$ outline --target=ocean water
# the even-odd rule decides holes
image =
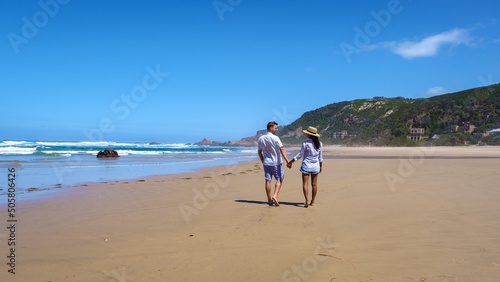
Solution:
[[[156,175],[175,174],[189,172],[205,167],[236,164],[242,161],[258,159],[256,147],[206,146],[183,144],[133,143],[107,142],[56,142],[34,141],[0,141],[0,190],[0,198],[6,197],[8,190],[9,168],[15,168],[16,195],[23,199],[32,199],[57,193],[58,189],[81,185],[86,183],[120,181],[120,180],[135,179]],[[115,149],[121,157],[110,159],[96,159],[97,153],[107,148]]]

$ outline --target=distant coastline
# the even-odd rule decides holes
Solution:
[[[236,141],[232,141],[230,140],[226,142],[212,141],[205,138],[202,140],[198,142],[194,143],[194,145],[198,145],[219,146],[228,146],[249,147],[256,147],[258,142],[259,137],[265,134],[267,130],[260,130],[253,136],[240,139],[242,140]]]

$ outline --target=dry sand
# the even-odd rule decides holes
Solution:
[[[498,281],[500,274],[500,184],[500,147],[424,148],[348,148],[332,146],[325,149],[325,155],[336,157],[325,159],[318,183],[319,189],[315,207],[304,208],[299,163],[286,172],[286,178],[279,197],[281,207],[269,207],[266,202],[262,167],[259,161],[246,162],[239,165],[212,168],[196,173],[155,177],[140,181],[102,183],[63,190],[57,199],[18,207],[16,233],[16,275],[9,274],[5,263],[8,252],[6,229],[0,230],[1,281],[306,281]],[[2,203],[0,220],[4,226],[7,222],[6,203]]]

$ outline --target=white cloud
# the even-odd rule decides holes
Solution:
[[[452,92],[452,90],[448,88],[440,86],[434,86],[436,87],[432,87],[425,91],[418,93],[417,96],[419,98],[426,98],[434,96],[439,95],[450,93]]]
[[[461,44],[469,45],[473,39],[469,34],[469,31],[465,29],[458,29],[458,28],[424,38],[420,41],[415,41],[405,40],[398,42],[385,42],[381,44],[381,46],[389,49],[393,52],[407,59],[411,59],[419,57],[428,57],[437,55],[441,47],[448,44],[448,45],[457,46]]]

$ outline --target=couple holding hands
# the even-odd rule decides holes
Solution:
[[[318,138],[317,129],[311,126],[306,130],[302,131],[307,134],[308,140],[304,141],[299,152],[293,159],[289,160],[284,149],[279,137],[274,134],[279,130],[276,122],[269,122],[267,125],[267,133],[259,138],[258,143],[258,154],[264,167],[265,179],[265,187],[269,206],[274,204],[279,207],[278,196],[284,177],[284,171],[282,165],[281,154],[287,163],[287,168],[292,168],[292,164],[298,159],[303,158],[302,164],[300,170],[302,173],[303,191],[305,199],[305,207],[313,206],[317,192],[317,179],[318,175],[322,170],[322,144]],[[273,176],[276,180],[274,195],[271,198],[271,182]],[[309,203],[308,190],[308,186],[309,178],[311,178],[312,194],[311,200]]]

